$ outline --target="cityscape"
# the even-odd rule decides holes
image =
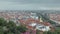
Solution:
[[[28,10],[25,10],[25,11],[20,11],[20,10],[10,10],[10,11],[9,10],[2,11],[0,12],[0,28],[2,27],[3,28],[3,31],[5,32],[4,34],[8,34],[7,32],[9,32],[9,34],[11,33],[11,34],[39,34],[40,33],[40,34],[48,34],[49,33],[49,34],[54,34],[56,33],[59,34],[60,31],[60,14],[55,11],[52,11],[52,12],[46,12],[46,11],[48,11],[48,10],[44,10],[44,11],[43,10],[34,10],[34,11],[28,11]],[[10,24],[8,25],[8,23]],[[56,30],[57,32],[55,32]],[[43,33],[46,32],[46,33]],[[37,12],[37,11],[39,11]],[[45,12],[43,13],[43,12]],[[17,29],[15,30],[15,29]],[[49,11],[50,11],[50,10]],[[59,11],[58,11],[59,12]],[[52,13],[53,12],[53,13]],[[2,26],[3,26],[3,27]],[[22,29],[21,28],[22,28]],[[13,29],[14,29],[14,30]],[[25,30],[24,30],[25,29]],[[13,30],[13,31],[12,30]],[[15,32],[14,32],[15,31]],[[50,32],[51,31],[51,32]]]
[[[0,34],[60,34],[60,0],[0,0]]]

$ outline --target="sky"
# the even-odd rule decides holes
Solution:
[[[0,10],[60,10],[60,0],[0,0]]]

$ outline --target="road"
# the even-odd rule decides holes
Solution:
[[[58,21],[50,19],[51,20],[57,23],[58,24],[60,24],[60,21]]]

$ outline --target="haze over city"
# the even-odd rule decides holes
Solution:
[[[60,0],[0,0],[0,10],[60,10]]]
[[[0,34],[60,34],[60,0],[0,0]]]

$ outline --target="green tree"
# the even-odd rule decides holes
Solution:
[[[9,32],[6,34],[15,34],[13,32]]]
[[[13,32],[15,29],[16,25],[13,21],[9,21],[6,27],[10,30],[9,31]]]
[[[21,25],[22,26],[18,26],[16,27],[19,32],[20,30],[21,34],[22,32],[26,32],[27,28],[25,26]]]
[[[15,23],[13,21],[9,21],[7,25],[7,27],[9,30],[9,34],[13,33],[14,34],[20,34],[20,32],[15,28],[17,27]]]
[[[0,18],[0,26],[6,26],[7,25],[7,21],[5,20],[3,19],[5,18]]]
[[[15,27],[16,25],[13,21],[9,21],[7,24],[8,29],[10,27]]]
[[[0,34],[3,34],[4,33],[3,28],[4,27],[0,26]]]
[[[26,27],[22,25],[18,26],[16,26],[16,24],[12,21],[7,22],[7,21],[3,19],[5,18],[0,18],[0,34],[19,34],[23,32],[26,32],[27,28]]]

